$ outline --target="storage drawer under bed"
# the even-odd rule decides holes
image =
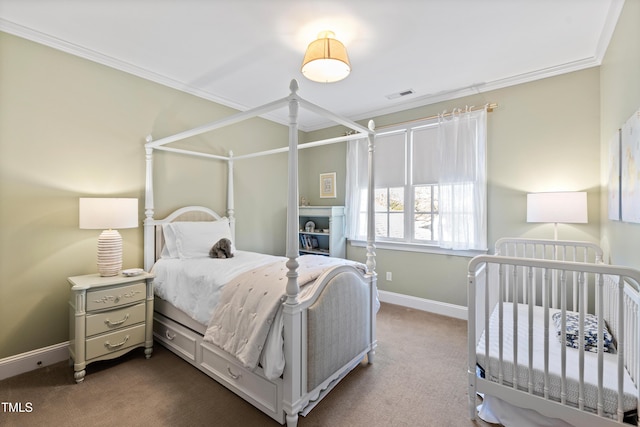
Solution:
[[[221,355],[222,351],[212,344],[204,342],[200,342],[201,358],[200,366],[212,376],[218,379],[218,381],[236,393],[241,395],[254,403],[254,405],[260,406],[275,419],[279,419],[282,413],[282,409],[279,404],[282,400],[281,389],[276,382],[270,380],[254,372],[248,370],[229,358],[225,357]]]
[[[162,315],[154,314],[153,329],[154,337],[164,345],[171,348],[185,359],[192,363],[196,363],[196,355],[197,341],[194,337],[194,332],[175,323],[166,320]]]

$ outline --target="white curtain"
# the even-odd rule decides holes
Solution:
[[[486,182],[486,109],[470,112],[455,112],[449,116],[439,116],[438,143],[440,154],[439,192],[440,240],[439,245],[444,248],[458,250],[487,250]]]
[[[368,143],[367,139],[349,141],[347,147],[347,169],[345,198],[346,210],[346,235],[348,239],[360,239],[366,236],[366,222],[366,215],[361,214],[361,211],[366,211],[366,199],[363,201],[363,192],[367,189],[368,181]]]

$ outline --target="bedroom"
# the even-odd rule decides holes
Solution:
[[[0,322],[5,326],[0,333],[0,359],[64,343],[68,338],[67,301],[69,292],[65,277],[95,271],[94,261],[96,237],[93,232],[77,229],[77,198],[89,194],[114,194],[144,199],[144,155],[141,138],[149,133],[170,134],[231,113],[228,108],[2,32],[0,38],[2,57],[1,137],[2,181],[0,185],[2,238],[0,258]],[[426,116],[460,105],[495,102],[500,106],[490,117],[489,242],[503,236],[549,237],[551,226],[536,226],[525,223],[525,193],[545,190],[560,181],[569,189],[589,191],[589,225],[560,227],[561,237],[600,242],[613,262],[640,268],[635,256],[640,230],[637,225],[606,220],[604,157],[609,136],[640,105],[638,30],[640,19],[637,2],[627,0],[602,66],[431,105],[377,119],[379,125]],[[466,257],[378,251],[378,272],[393,271],[393,281],[378,280],[380,290],[424,300],[462,307],[466,306]],[[265,166],[269,173],[251,174],[257,164],[238,165],[236,191],[251,195],[251,200],[237,198],[237,220],[246,228],[238,237],[238,245],[281,254],[284,242],[265,235],[265,223],[276,224],[276,235],[284,235],[284,193],[276,190],[285,180],[284,158],[275,158]],[[223,212],[225,200],[210,192],[210,183],[225,180],[223,169],[211,171],[207,162],[182,157],[169,163],[159,156],[157,165],[176,187],[157,196],[156,203],[164,215],[180,205],[201,203]],[[301,156],[301,170],[305,170],[300,194],[314,194],[318,173],[334,170],[344,178],[343,153],[337,146]],[[122,230],[126,268],[142,265],[142,229]],[[252,127],[233,129],[245,136],[268,134],[274,136],[262,142],[268,149],[286,136],[286,127],[258,119]],[[361,260],[363,249],[349,247],[348,257]],[[330,129],[307,134],[308,141],[335,131]],[[344,194],[338,193],[336,205],[344,201]],[[265,188],[255,187],[259,179]]]

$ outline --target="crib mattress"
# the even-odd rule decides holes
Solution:
[[[517,308],[518,325],[517,336],[517,365],[514,364],[513,350],[514,346],[514,337],[513,304],[504,302],[503,321],[503,383],[512,387],[513,382],[514,368],[518,387],[522,390],[528,390],[529,374],[528,349],[528,306],[520,303]],[[497,382],[500,367],[499,356],[499,314],[497,305],[491,315],[489,327],[489,359],[485,354],[485,330],[482,334],[476,348],[478,364],[489,380]],[[535,306],[533,312],[533,367],[532,374],[534,394],[542,396],[544,391],[544,311],[542,307]],[[604,412],[608,414],[616,414],[618,406],[617,379],[617,354],[604,353],[603,397],[604,403]],[[551,399],[560,401],[561,391],[561,354],[563,346],[555,335],[555,328],[550,318],[549,347],[549,394]],[[566,399],[569,404],[577,407],[579,396],[579,350],[566,346]],[[595,412],[597,407],[597,354],[585,351],[584,400],[585,407]],[[637,390],[628,373],[624,369],[624,387],[623,408],[625,412],[636,410]],[[549,316],[560,310],[550,309]]]

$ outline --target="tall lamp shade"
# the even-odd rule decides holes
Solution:
[[[323,83],[330,83],[339,81],[347,77],[351,71],[351,67],[345,46],[344,44],[335,38],[335,34],[331,31],[324,31],[319,34],[317,39],[308,45],[303,61],[301,69],[304,76],[310,80]]]
[[[103,230],[98,239],[97,264],[99,275],[104,276],[116,276],[122,268],[122,239],[117,229],[132,228],[138,227],[138,199],[134,198],[79,198],[79,229],[99,229]]]
[[[531,193],[527,194],[527,222],[532,223],[554,223],[554,239],[557,239],[557,223],[587,223],[587,192],[546,192],[544,193]]]

